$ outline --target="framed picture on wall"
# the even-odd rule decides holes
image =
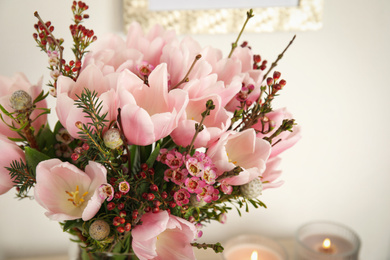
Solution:
[[[247,0],[243,1],[229,0],[201,0],[193,1],[171,0],[124,0],[123,5],[125,30],[131,22],[138,21],[147,31],[153,25],[157,23],[168,29],[173,29],[180,34],[194,34],[225,33],[236,32],[240,30],[246,13],[249,9],[253,9],[255,15],[246,28],[246,32],[298,31],[307,30],[316,30],[322,27],[322,12],[323,0]]]

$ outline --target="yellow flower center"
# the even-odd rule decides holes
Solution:
[[[68,199],[68,201],[72,202],[72,204],[76,207],[78,207],[82,205],[85,200],[84,198],[88,193],[88,191],[83,193],[80,197],[79,187],[77,184],[76,189],[74,192],[65,191],[71,198]]]
[[[234,163],[232,164],[237,164],[237,161],[233,161],[229,158],[229,154],[227,152],[227,156],[229,160],[227,161]]]

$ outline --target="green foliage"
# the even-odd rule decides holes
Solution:
[[[36,181],[35,176],[35,172],[31,170],[29,170],[28,166],[24,163],[22,159],[19,160],[21,161],[13,161],[10,166],[11,167],[6,167],[17,188],[18,192],[16,194],[18,198],[22,199],[28,197],[28,193],[30,189],[34,186]]]
[[[50,158],[48,155],[44,154],[33,148],[27,147],[25,147],[25,150],[26,162],[28,166],[32,171],[35,177],[36,169],[37,165],[42,161],[50,159]]]
[[[53,158],[56,156],[54,147],[57,142],[55,135],[51,130],[48,124],[46,124],[39,132],[37,136],[37,140],[38,146],[41,152],[45,154],[51,158]]]
[[[85,88],[81,94],[80,96],[76,95],[78,99],[75,103],[79,109],[80,107],[86,115],[85,117],[91,119],[92,122],[88,123],[89,126],[93,126],[97,132],[101,132],[106,125],[107,121],[106,117],[108,113],[101,114],[101,111],[103,107],[102,105],[103,101],[100,101],[98,97],[98,93],[96,91],[90,92],[92,91],[86,88]]]

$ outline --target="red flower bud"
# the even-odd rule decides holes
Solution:
[[[279,83],[283,88],[286,84],[286,80],[282,79],[282,81],[281,79]]]
[[[270,86],[272,85],[274,81],[273,78],[269,77],[267,79],[267,85]]]
[[[274,79],[276,80],[280,78],[281,74],[280,72],[276,71],[274,71],[273,76]]]
[[[255,63],[259,63],[261,60],[261,56],[259,55],[254,55],[253,58]]]

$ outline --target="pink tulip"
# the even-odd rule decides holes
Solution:
[[[292,130],[292,132],[286,131],[283,132],[272,141],[275,142],[280,139],[282,140],[272,147],[270,158],[275,157],[284,151],[296,144],[300,140],[301,136],[301,126],[295,125]],[[272,135],[279,127],[284,119],[292,119],[292,113],[288,112],[286,108],[281,108],[266,114],[269,120],[276,127],[272,131],[267,134],[258,133],[257,136],[261,138]],[[260,131],[262,130],[262,125],[259,121],[253,128]],[[265,126],[265,130],[267,130],[269,126]]]
[[[166,62],[170,79],[170,88],[175,87],[186,75],[190,69],[193,63],[196,56],[201,53],[201,49],[200,45],[196,41],[189,37],[185,37],[180,43],[174,42],[165,46],[160,60],[161,64]],[[189,81],[202,78],[210,74],[212,70],[211,66],[206,60],[201,57],[196,63],[193,67],[188,77]],[[179,88],[183,88],[187,83],[183,83]]]
[[[202,78],[196,79],[191,80],[183,86],[183,90],[187,91],[190,99],[195,99],[204,98],[205,96],[216,95],[220,96],[221,100],[221,107],[225,107],[236,95],[240,91],[243,83],[239,80],[237,80],[230,84],[226,86],[223,81],[218,81],[218,76],[215,74],[211,74]]]
[[[222,135],[220,139],[208,149],[207,154],[211,158],[217,169],[217,174],[220,175],[225,172],[233,170],[236,166],[240,166],[243,171],[237,176],[235,176],[224,179],[227,184],[234,185],[242,185],[247,183],[260,176],[264,171],[266,167],[266,163],[271,151],[271,147],[269,142],[257,137],[255,132],[253,129],[249,129],[242,132],[228,132]]]
[[[110,34],[104,36],[94,43],[89,53],[85,57],[83,65],[83,69],[91,64],[95,64],[103,73],[105,75],[115,72],[121,71],[125,68],[129,69],[132,71],[136,71],[136,64],[142,62],[143,58],[143,54],[139,51],[135,49],[130,49],[126,48],[126,42],[119,36],[115,34]]]
[[[212,95],[201,98],[190,100],[186,110],[186,120],[182,120],[177,127],[170,135],[175,143],[184,147],[189,146],[195,133],[195,124],[199,124],[202,118],[201,114],[206,110],[206,102],[212,99],[216,109],[210,111],[210,115],[207,115],[203,123],[204,128],[197,136],[194,143],[194,148],[207,147],[214,142],[227,130],[230,125],[230,117],[226,110],[221,105],[221,98],[216,95]]]
[[[109,121],[116,120],[117,115],[116,94],[116,86],[118,74],[116,73],[109,74],[104,76],[97,66],[92,64],[85,68],[81,73],[77,81],[75,83],[70,77],[60,76],[57,82],[57,100],[56,111],[60,122],[68,131],[71,136],[75,138],[79,137],[77,132],[81,131],[74,125],[79,121],[83,123],[91,121],[85,117],[87,115],[81,111],[83,110],[75,105],[75,101],[78,99],[76,95],[80,96],[83,90],[87,88],[92,92],[94,91],[98,93],[99,100],[103,102],[103,107],[101,114],[108,112],[106,119]]]
[[[195,225],[183,219],[170,214],[166,211],[162,211],[157,213],[146,213],[141,217],[142,225],[138,225],[133,229],[132,234],[133,238],[132,247],[135,253],[140,260],[154,259],[155,260],[163,260],[167,259],[174,260],[186,260],[195,259],[194,253],[190,243],[197,237],[197,229]]]
[[[13,93],[18,90],[22,90],[26,92],[30,95],[33,101],[42,91],[42,77],[36,85],[31,85],[25,75],[21,73],[17,73],[11,78],[0,76],[0,104],[9,112],[14,112],[13,108],[11,108],[10,103],[10,98]],[[8,137],[16,138],[20,138],[16,131],[12,131],[5,123],[0,120],[0,134],[4,135]],[[44,115],[39,117],[32,124],[37,133],[41,126],[45,125],[48,117]],[[33,120],[43,111],[41,110],[35,109],[29,117]],[[36,104],[36,108],[46,108],[47,104],[46,100],[42,100]],[[7,123],[11,125],[13,123],[17,126],[11,119],[0,112]]]
[[[270,159],[269,159],[266,164],[266,169],[262,175],[261,180],[263,184],[263,190],[270,188],[276,188],[281,186],[284,182],[285,181],[281,181],[273,182],[282,175],[282,171],[277,169],[279,166],[281,161],[281,157],[274,157]]]
[[[85,172],[73,165],[67,162],[62,162],[58,159],[51,159],[39,163],[36,169],[36,175],[35,198],[39,204],[47,210],[46,214],[50,219],[58,221],[72,220],[80,218],[86,221],[92,218],[99,210],[104,199],[99,196],[99,187],[103,184],[107,183],[106,177],[107,171],[101,164],[92,161],[85,167]]]
[[[155,68],[153,72],[149,75],[149,86],[145,85],[143,81],[136,75],[128,71],[122,72],[118,83],[120,87],[118,91],[121,109],[121,119],[124,133],[129,143],[139,145],[149,145],[156,141],[169,135],[177,126],[183,114],[188,103],[188,96],[186,92],[180,89],[176,89],[168,92],[167,69],[166,64],[161,64]]]
[[[133,22],[130,26],[128,32],[126,42],[126,47],[129,49],[133,49],[137,50],[143,54],[143,60],[156,67],[159,64],[163,49],[167,44],[173,41],[177,41],[176,33],[172,30],[165,30],[161,25],[155,25],[146,35],[143,31],[139,23]]]
[[[20,161],[20,159],[25,160],[25,156],[22,150],[15,143],[10,141],[9,139],[4,136],[0,136],[0,152],[1,156],[0,165],[0,195],[5,193],[11,189],[15,184],[12,179],[9,172],[5,167],[9,167],[13,161]]]

